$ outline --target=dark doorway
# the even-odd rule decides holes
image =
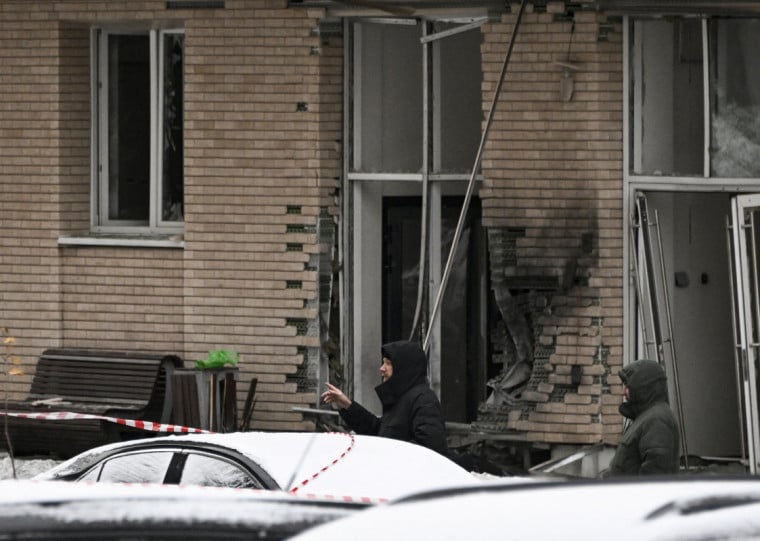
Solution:
[[[475,198],[471,202],[466,222],[462,232],[440,313],[441,331],[441,401],[446,421],[470,422],[476,418],[479,401],[485,399],[488,355],[485,301],[491,293],[488,285],[485,240],[480,220],[480,201]],[[420,261],[421,197],[386,197],[383,201],[383,290],[382,337],[384,342],[410,338],[417,302]],[[464,198],[460,196],[442,197],[441,213],[442,265],[446,264]],[[427,321],[427,307],[432,305],[432,300],[425,297],[422,321]]]

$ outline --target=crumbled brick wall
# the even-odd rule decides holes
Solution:
[[[491,274],[496,296],[521,317],[509,316],[518,325],[513,338],[533,349],[530,378],[515,399],[498,406],[483,406],[478,422],[498,429],[524,431],[532,442],[583,444],[612,439],[620,432],[620,417],[615,408],[620,400],[617,379],[607,377],[621,365],[622,353],[622,33],[620,24],[592,11],[570,11],[560,2],[548,4],[546,10],[525,12],[518,33],[483,160],[483,219],[489,229],[490,255],[501,254],[492,265]],[[489,106],[516,18],[517,8],[514,4],[511,13],[483,28],[484,108]],[[574,93],[570,102],[561,100],[559,88],[563,70],[552,62],[565,59],[578,64],[579,70],[573,73]],[[572,381],[572,366],[579,366],[580,381],[576,388]],[[530,338],[518,327],[521,320],[530,324]]]

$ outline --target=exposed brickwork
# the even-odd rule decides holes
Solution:
[[[534,327],[536,351],[532,375],[519,403],[486,413],[493,419],[494,412],[502,428],[527,432],[529,440],[553,443],[582,444],[614,439],[620,431],[618,377],[608,375],[621,365],[622,347],[622,99],[621,28],[616,24],[614,33],[599,34],[600,23],[609,24],[605,17],[593,12],[576,12],[571,40],[572,18],[567,18],[562,2],[551,3],[544,12],[531,9],[523,16],[483,160],[484,183],[481,192],[484,224],[499,235],[490,235],[492,249],[504,239],[513,239],[507,257],[491,272],[495,288],[508,288],[514,295],[526,291],[543,291],[541,303],[531,305],[524,313]],[[483,29],[484,107],[489,107],[518,10],[514,6],[511,14]],[[575,92],[569,102],[562,101],[559,90],[563,69],[552,63],[555,59],[578,63],[580,69],[572,74]],[[571,384],[571,368],[579,365],[581,379],[577,388]]]

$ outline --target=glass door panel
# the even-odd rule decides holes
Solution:
[[[442,407],[446,421],[467,422],[475,418],[479,401],[484,398],[485,382],[480,336],[483,314],[482,305],[485,301],[480,281],[485,274],[485,257],[481,235],[479,202],[476,198],[471,203],[468,219],[457,247],[455,262],[444,297],[440,316],[441,326],[440,383]],[[383,325],[382,332],[383,342],[409,339],[412,328],[418,295],[421,203],[421,197],[385,197],[383,203]],[[448,255],[464,198],[459,196],[445,196],[441,202],[441,241],[439,251]]]
[[[742,405],[744,410],[745,440],[750,472],[754,474],[760,470],[758,462],[758,450],[760,450],[760,429],[758,419],[758,382],[757,377],[760,348],[760,314],[758,274],[760,251],[760,194],[736,196],[732,201],[732,208],[730,233],[731,237],[731,261],[734,280],[734,323],[736,338],[736,357]]]

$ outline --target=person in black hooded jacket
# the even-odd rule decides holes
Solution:
[[[412,442],[429,448],[445,456],[449,455],[440,403],[427,381],[427,357],[420,345],[410,341],[398,341],[383,345],[381,349],[383,358],[380,370],[382,381],[375,389],[382,405],[382,416],[378,417],[356,402],[351,400],[338,388],[328,383],[328,390],[322,394],[323,402],[337,406],[341,417],[350,429],[359,434],[374,435]]]
[[[621,414],[632,421],[624,432],[610,465],[608,475],[613,476],[657,474],[673,474],[679,471],[680,443],[678,423],[668,403],[667,396],[667,382],[665,373],[657,362],[650,360],[637,360],[622,369],[619,374],[624,386],[623,392],[625,400],[619,408]]]

